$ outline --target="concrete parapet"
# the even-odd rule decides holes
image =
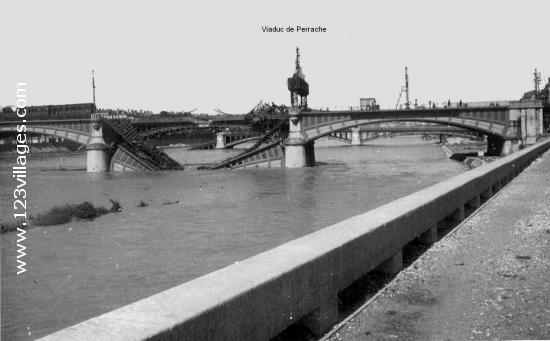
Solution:
[[[399,253],[403,247],[419,235],[434,228],[434,224],[451,214],[510,174],[514,168],[526,166],[550,147],[550,141],[544,141],[509,156],[469,171],[364,213],[295,240],[240,262],[102,315],[44,337],[42,340],[264,340],[275,336],[292,324],[306,317],[314,329],[317,322],[317,332],[324,332],[334,318],[336,295],[364,275]],[[315,320],[316,310],[320,316]]]

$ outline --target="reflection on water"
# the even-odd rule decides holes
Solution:
[[[27,233],[27,273],[16,277],[15,246],[16,233],[2,234],[2,335],[8,339],[27,339],[27,327],[35,338],[100,314],[192,279],[352,216],[353,216],[467,170],[461,164],[448,160],[437,146],[414,137],[407,137],[378,142],[367,146],[334,146],[321,142],[316,145],[316,158],[323,166],[303,169],[256,169],[209,171],[159,172],[138,174],[126,173],[89,174],[85,172],[86,153],[55,155],[30,156],[31,172],[28,178],[28,212],[35,215],[57,205],[88,200],[97,205],[109,206],[108,198],[119,200],[124,209],[121,213],[107,215],[92,221],[77,221],[62,225],[34,228]],[[189,163],[214,162],[239,152],[234,150],[185,151],[181,149],[167,149],[168,153],[179,161]],[[12,159],[2,157],[0,181],[3,189],[13,187],[10,170]],[[2,190],[2,218],[12,215],[10,191]],[[60,158],[64,158],[64,168],[77,170],[56,171]],[[140,200],[149,203],[148,207],[136,207]]]

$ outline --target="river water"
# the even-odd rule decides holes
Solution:
[[[25,340],[39,337],[164,290],[342,220],[356,215],[465,171],[467,167],[446,158],[442,150],[434,143],[422,141],[417,137],[403,137],[376,141],[364,146],[342,146],[329,141],[319,141],[314,149],[320,166],[303,169],[258,169],[205,171],[191,170],[172,172],[86,174],[85,169],[86,153],[30,155],[27,191],[27,212],[36,215],[58,205],[88,201],[109,207],[109,198],[120,200],[123,212],[103,216],[92,221],[75,221],[62,225],[31,228],[25,241],[27,270],[23,275],[16,276],[16,232],[1,234],[1,294],[2,340]],[[13,155],[0,157],[1,213],[2,221],[8,221],[13,213],[11,192],[15,186],[10,169],[16,159]],[[192,164],[220,160],[240,152],[236,150],[185,151],[179,147],[165,150],[178,161]],[[136,207],[141,200],[147,203],[148,207]]]

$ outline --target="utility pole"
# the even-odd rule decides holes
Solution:
[[[93,97],[93,105],[94,103],[93,111],[94,115],[96,112],[96,106],[95,91],[96,87],[95,86],[95,81],[94,70],[92,70],[92,79]]]
[[[405,70],[405,87],[406,97],[406,101],[405,105],[406,109],[410,109],[409,91],[409,84],[408,73],[408,69],[406,65]]]
[[[535,89],[535,93],[537,96],[540,92],[540,91],[541,73],[536,71],[538,70],[535,67],[534,78]]]

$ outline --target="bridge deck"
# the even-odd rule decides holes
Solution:
[[[324,136],[333,132],[353,127],[388,122],[424,122],[442,124],[473,130],[506,138],[518,138],[519,131],[516,126],[511,127],[509,107],[505,106],[492,106],[488,107],[475,107],[445,108],[394,110],[375,110],[361,111],[357,110],[335,111],[308,111],[300,113],[304,138],[309,141]]]

